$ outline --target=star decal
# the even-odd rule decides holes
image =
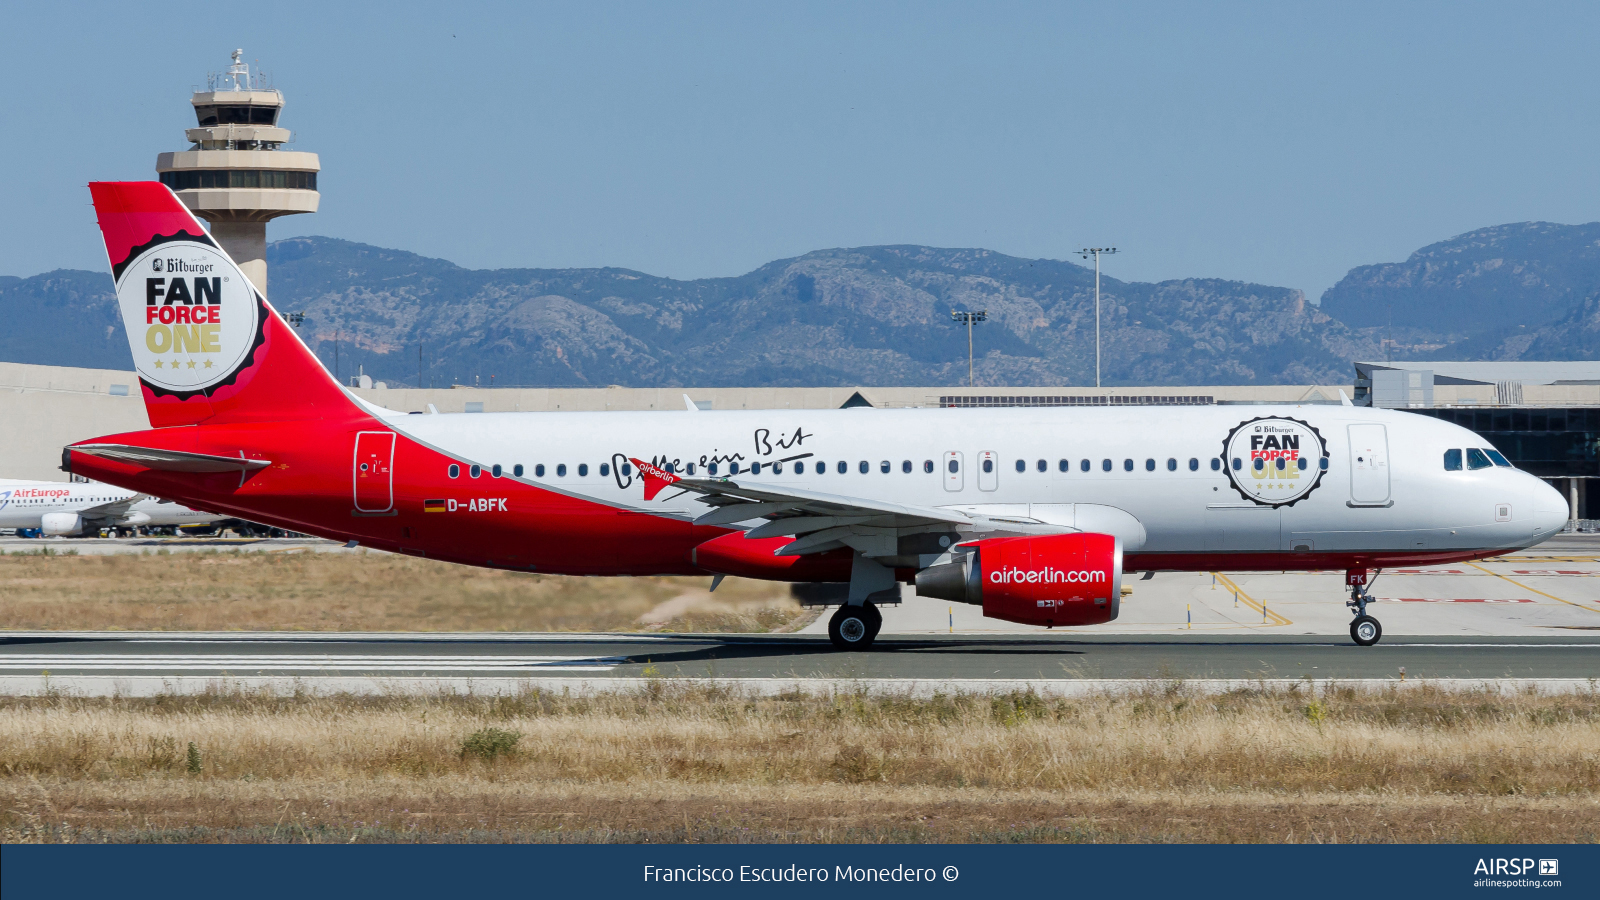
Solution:
[[[213,367],[213,362],[210,360],[206,360],[203,367],[208,369]]]
[[[175,358],[171,363],[171,367],[175,369],[180,367],[180,360]]]
[[[162,368],[163,364],[160,360],[156,360],[154,364],[157,369]]]
[[[188,368],[192,369],[196,368],[196,361],[190,359],[187,364]]]

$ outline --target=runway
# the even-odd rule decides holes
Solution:
[[[20,695],[55,690],[89,694],[187,692],[227,685],[250,688],[371,691],[421,688],[502,692],[531,688],[585,692],[639,686],[655,680],[728,683],[772,693],[793,686],[837,688],[854,684],[883,689],[998,690],[1033,687],[1053,694],[1100,686],[1180,679],[1215,685],[1302,679],[1402,683],[1427,683],[1478,684],[1492,680],[1580,689],[1600,683],[1600,634],[1496,637],[1414,636],[1390,638],[1370,649],[1322,636],[1260,635],[1126,635],[886,636],[869,652],[838,653],[824,639],[807,636],[613,635],[254,635],[9,634],[0,639],[0,692]]]

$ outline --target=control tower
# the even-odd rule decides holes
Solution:
[[[277,216],[316,212],[320,196],[317,190],[318,157],[315,153],[281,150],[292,134],[278,125],[285,98],[242,61],[243,50],[235,50],[226,73],[208,75],[207,90],[194,92],[191,100],[199,127],[186,129],[186,138],[193,143],[187,151],[160,153],[156,165],[159,178],[198,216],[211,223],[211,234],[263,295],[267,295],[266,223]]]

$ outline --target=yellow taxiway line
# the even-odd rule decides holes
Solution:
[[[1483,567],[1475,563],[1470,562],[1467,564],[1495,577],[1503,579],[1516,586],[1564,604],[1599,613],[1600,610],[1564,599],[1528,586],[1506,576]]]
[[[1219,582],[1231,590],[1237,593],[1238,597],[1250,608],[1263,615],[1269,620],[1266,624],[1280,626],[1293,625],[1292,621],[1266,607],[1260,602],[1252,598],[1246,593],[1234,582],[1225,575],[1219,572],[1212,572]]]

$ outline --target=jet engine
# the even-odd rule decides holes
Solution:
[[[1096,624],[1112,621],[1119,615],[1123,552],[1120,537],[1095,533],[1070,533],[1066,534],[984,539],[957,547],[968,552],[956,561],[923,569],[916,577],[917,595],[983,606],[984,616],[1023,624],[1065,626]]]
[[[74,513],[58,512],[44,514],[41,518],[41,529],[45,534],[55,536],[74,536],[79,534],[85,529],[85,523],[82,517]]]

